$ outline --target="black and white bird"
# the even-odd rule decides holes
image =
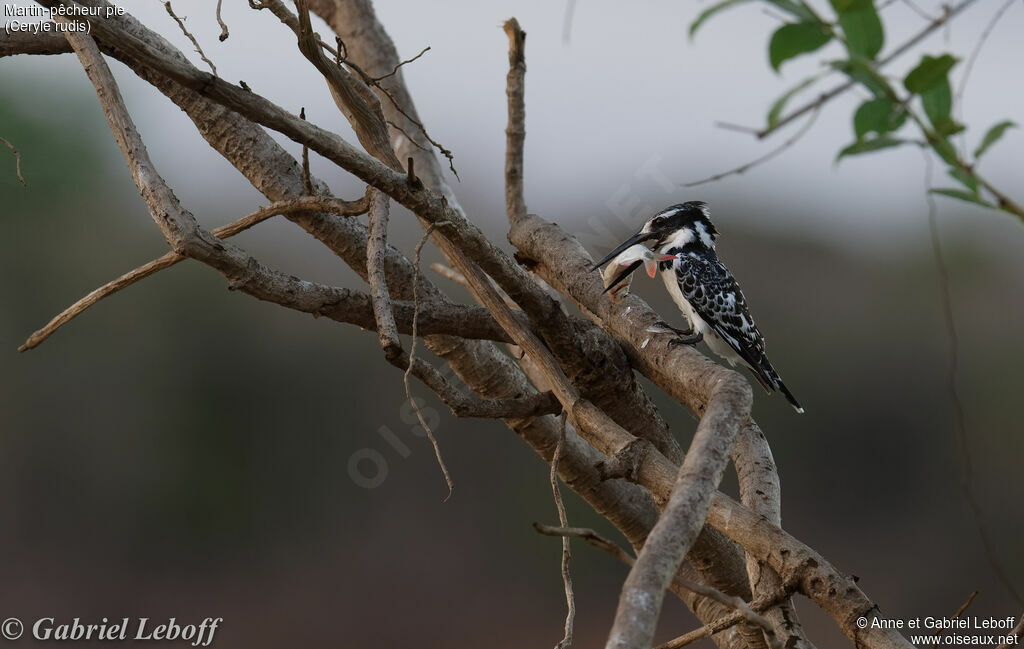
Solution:
[[[663,209],[646,222],[642,228],[595,265],[594,270],[641,243],[658,252],[659,269],[668,291],[688,321],[689,330],[681,330],[668,327],[680,335],[679,342],[693,344],[704,340],[710,349],[734,366],[738,362],[747,367],[766,391],[779,390],[799,414],[805,411],[785,385],[765,354],[765,342],[748,309],[745,297],[732,273],[718,258],[715,247],[718,232],[711,222],[706,202],[690,201]],[[605,290],[614,290],[617,282],[625,281],[627,273],[619,275]],[[643,263],[637,262],[632,271]]]

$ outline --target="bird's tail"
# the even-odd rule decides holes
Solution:
[[[765,389],[769,392],[773,389],[779,390],[796,411],[801,414],[804,413],[804,409],[785,385],[778,374],[772,366],[765,360],[764,364],[758,371],[754,371],[753,374]]]
[[[793,406],[797,413],[804,414],[804,409],[781,380],[778,380],[778,387],[789,403]]]

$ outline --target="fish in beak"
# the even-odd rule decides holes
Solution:
[[[651,239],[656,239],[658,235],[641,230],[625,241],[613,250],[604,258],[592,266],[591,271],[595,270],[619,255],[628,249]]]
[[[644,266],[646,272],[652,278],[656,275],[658,267],[658,258],[649,248],[637,243],[622,249],[617,249],[618,253],[603,271],[602,276],[605,287],[604,292],[609,294],[613,302],[618,303],[628,294],[632,274],[639,266]]]

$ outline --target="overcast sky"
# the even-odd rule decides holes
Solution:
[[[850,116],[864,95],[854,91],[827,106],[807,136],[777,159],[744,175],[689,190],[680,184],[733,167],[770,151],[799,130],[799,123],[767,141],[715,127],[716,120],[760,127],[774,98],[818,69],[820,58],[839,58],[839,47],[783,65],[781,75],[770,70],[766,54],[769,36],[780,20],[764,10],[765,3],[752,3],[716,17],[691,41],[686,28],[707,3],[577,0],[569,44],[562,39],[567,3],[464,0],[414,2],[406,0],[374,3],[403,57],[410,57],[429,44],[431,51],[404,71],[421,115],[435,138],[454,151],[462,182],[453,185],[473,217],[484,224],[501,218],[507,41],[499,26],[514,14],[528,33],[526,188],[529,209],[585,232],[595,223],[611,223],[617,233],[629,227],[616,221],[630,204],[653,209],[686,199],[708,199],[719,220],[759,221],[749,205],[766,205],[791,217],[762,226],[814,232],[836,241],[920,237],[924,221],[924,163],[916,147],[868,155],[833,164],[837,151],[853,139]],[[174,4],[227,81],[245,80],[253,89],[294,112],[304,105],[312,121],[348,134],[318,74],[298,55],[292,35],[268,12],[253,12],[243,0],[225,1],[224,17],[232,36],[220,44],[211,0],[177,0]],[[249,190],[200,140],[179,110],[115,63],[131,108],[161,168],[180,192],[202,201]],[[1024,5],[1015,2],[992,31],[972,73],[963,107],[970,149],[992,123],[1007,118],[1024,123],[1024,97],[1019,74]],[[47,107],[32,99],[31,109],[60,115],[61,92],[89,93],[88,84],[72,57],[32,60],[21,57],[0,62],[0,81],[55,100]],[[887,70],[900,78],[923,54],[950,51],[966,57],[1003,1],[982,0]],[[1017,129],[988,154],[981,171],[998,186],[1021,199],[1020,154],[1023,133]],[[999,236],[1022,237],[1010,218],[939,199],[945,224],[978,223]],[[119,3],[152,28],[158,30],[204,67],[157,0],[135,0]],[[926,24],[908,2],[896,2],[882,14],[888,31],[884,53]],[[344,188],[343,175],[318,167],[337,190]],[[916,8],[937,15],[939,3],[917,0]],[[677,187],[655,181],[644,169],[654,169]],[[837,77],[825,81],[823,90],[842,80]],[[954,89],[965,65],[957,66]],[[946,184],[937,168],[937,184]]]

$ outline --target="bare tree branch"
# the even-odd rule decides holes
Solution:
[[[211,60],[207,58],[197,40],[189,31],[186,27],[182,19],[176,15],[169,1],[165,1],[164,6],[167,12],[177,24],[184,35],[190,40],[203,61],[208,65],[215,76],[217,75],[216,67]],[[218,20],[219,18],[219,1],[218,3]]]
[[[221,42],[225,41],[230,35],[227,24],[223,21],[221,13],[222,9],[222,0],[217,0],[216,11],[216,20],[221,28],[221,32],[218,38]]]
[[[573,640],[573,627],[575,615],[575,600],[569,566],[571,555],[569,540],[568,536],[562,536],[561,570],[567,606],[564,636],[562,640],[556,645],[556,649],[565,649],[571,645]],[[567,528],[568,522],[565,507],[558,486],[558,464],[565,441],[566,429],[566,414],[563,410],[560,420],[560,426],[559,439],[552,458],[550,473],[550,482],[554,500],[562,528]]]
[[[389,211],[389,198],[384,193],[371,189],[369,211],[369,229],[367,251],[367,271],[380,344],[389,362],[393,362],[402,349],[391,308],[384,268],[384,263]]]
[[[374,81],[378,83],[397,74],[401,67],[415,61],[424,55],[427,51],[431,50],[430,46],[426,46],[416,55],[409,59],[401,61],[395,65],[391,72],[379,77],[374,78]]]
[[[1010,633],[1008,638],[1015,639],[1001,644],[996,649],[1011,649],[1018,646],[1022,635],[1024,635],[1024,616],[1023,614],[1018,623]]]
[[[740,615],[740,619],[745,619],[757,625],[773,638],[772,649],[781,649],[781,644],[774,637],[774,632],[769,621],[754,611],[748,604],[738,597],[731,597],[714,588],[676,575],[673,580],[673,585],[719,602],[737,611]],[[570,537],[581,538],[589,544],[611,554],[628,566],[633,567],[637,561],[629,553],[591,529],[583,528],[573,528],[565,526],[555,527],[534,523],[534,528],[542,534],[561,537],[566,540]]]
[[[131,271],[91,292],[60,313],[41,329],[33,333],[17,350],[24,351],[34,348],[46,340],[62,326],[99,301],[159,271],[177,264],[187,257],[172,251]],[[231,237],[271,217],[289,212],[306,210],[314,208],[350,216],[364,213],[366,209],[366,201],[348,202],[326,197],[310,197],[306,199],[282,201],[260,209],[227,225],[214,229],[210,234],[222,239]]]
[[[16,174],[18,179],[23,186],[27,186],[27,184],[21,173],[21,159],[19,151],[7,140],[1,137],[0,136],[0,141],[9,148],[13,155],[14,155],[15,161]]]
[[[508,237],[525,257],[536,262],[535,270],[557,290],[571,298],[585,313],[599,319],[605,328],[624,344],[637,369],[671,394],[677,395],[698,412],[702,412],[707,398],[720,375],[729,371],[705,359],[698,351],[683,347],[672,347],[657,339],[645,347],[642,342],[650,338],[647,328],[660,318],[645,303],[633,294],[617,305],[603,296],[603,286],[595,273],[588,272],[593,260],[577,241],[558,227],[534,215],[530,215],[512,228]],[[859,645],[877,648],[911,647],[904,638],[890,629],[859,629],[852,623],[851,612],[870,613],[877,608],[852,580],[838,572],[821,556],[757,514],[719,493],[715,495],[708,513],[708,523],[722,531],[756,558],[776,571],[784,583],[792,583],[833,617],[844,634]],[[658,502],[670,497],[674,474],[669,463],[658,453],[651,452],[641,459],[636,474],[639,483],[647,487]]]
[[[38,34],[26,32],[5,33],[4,38],[0,40],[0,58],[22,54],[37,55],[49,55],[69,53],[73,51],[71,47],[61,33],[51,32],[42,32]]]
[[[744,547],[748,555],[820,604],[855,643],[872,649],[907,646],[901,637],[889,630],[857,630],[850,622],[858,614],[871,614],[875,605],[825,560],[760,514],[713,491],[730,440],[708,440],[705,429],[725,429],[729,437],[745,422],[746,412],[719,411],[717,384],[732,385],[735,376],[688,349],[671,350],[660,340],[648,347],[641,344],[654,312],[631,297],[632,316],[600,297],[600,283],[583,270],[589,258],[566,233],[527,214],[513,225],[510,237],[537,275],[565,294],[608,331],[563,314],[558,300],[469,223],[439,176],[434,160],[417,159],[419,176],[376,162],[335,136],[285,112],[259,96],[196,70],[163,42],[134,27],[131,19],[95,20],[93,33],[100,45],[185,108],[204,136],[262,191],[278,200],[325,188],[304,177],[298,162],[275,146],[253,119],[316,151],[415,212],[428,227],[446,224],[437,243],[510,338],[526,352],[553,390],[558,403],[532,389],[521,369],[491,343],[431,335],[426,343],[454,369],[469,391],[430,387],[450,401],[469,403],[503,418],[549,462],[561,442],[556,470],[566,483],[614,523],[652,564],[673,562],[677,548],[661,553],[659,539],[680,534],[685,547],[700,528],[707,508],[707,521]],[[153,216],[176,253],[198,259],[226,275],[233,288],[282,300],[309,300],[310,294],[287,297],[288,279],[202,229],[157,176],[112,84],[90,38],[76,48],[95,84],[113,130]],[[366,227],[313,210],[289,216],[349,263],[365,279],[374,271],[367,248],[385,251],[381,264],[396,330],[401,331],[403,299],[413,296],[408,323],[418,329],[420,316],[455,309],[416,267],[382,240],[371,245]],[[611,417],[617,396],[627,395],[628,407],[647,402],[643,391],[619,386],[634,379],[628,364],[601,365],[626,354],[637,368],[703,415],[694,448],[682,465],[638,439],[633,428]],[[390,45],[390,40],[366,26],[376,22],[366,0],[337,0],[334,6],[355,8],[351,28],[364,31],[347,43],[346,54]],[[634,467],[623,475],[647,488],[621,480],[605,480],[594,467],[609,460],[632,460]],[[428,385],[440,376],[433,367],[403,355],[405,366]],[[574,425],[562,434],[551,417],[536,415],[563,406]],[[370,55],[377,67],[364,66],[376,75],[394,69],[398,59]],[[661,521],[669,532],[646,538],[656,519],[655,501],[668,507]],[[592,360],[568,347],[587,339],[597,353]],[[690,498],[698,516],[682,515],[679,502]],[[740,647],[735,635],[721,634],[719,646]],[[715,619],[706,609],[687,600],[706,623]],[[407,136],[397,137],[398,159],[404,159]],[[367,317],[374,319],[370,295],[363,295]],[[674,580],[674,571],[658,569],[651,574]],[[633,417],[657,423],[657,411]],[[400,72],[383,81],[400,88]],[[43,5],[67,4],[69,0],[40,0]],[[550,236],[542,242],[530,239],[540,231]],[[682,488],[687,478],[701,489]],[[506,295],[523,311],[505,305]]]
[[[727,373],[714,387],[672,490],[672,495],[639,555],[623,586],[615,619],[606,647],[610,649],[647,649],[652,642],[663,598],[683,559],[698,535],[729,458],[729,452],[740,425],[748,416],[752,401],[752,394],[749,385],[733,373]]]
[[[524,171],[523,167],[525,132],[525,84],[524,79],[526,70],[525,53],[525,43],[526,35],[514,17],[505,22],[504,29],[509,39],[509,70],[507,74],[508,125],[506,131],[505,192],[508,218],[511,224],[526,215],[526,208],[523,189]]]

